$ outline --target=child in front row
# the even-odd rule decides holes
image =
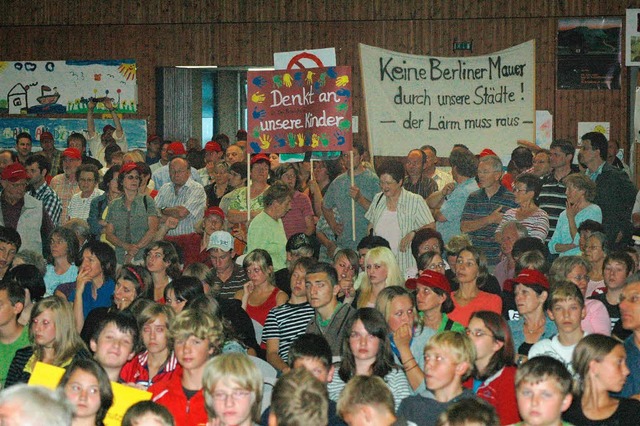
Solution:
[[[398,415],[420,426],[435,426],[440,415],[452,404],[463,399],[477,398],[473,391],[464,389],[462,383],[471,376],[476,357],[476,349],[469,337],[461,333],[450,331],[446,331],[432,337],[425,348],[425,376],[426,386],[433,394],[435,398],[428,398],[421,396],[411,396],[404,399],[400,405]]]
[[[570,282],[559,282],[551,292],[548,311],[548,316],[557,326],[558,334],[549,339],[543,339],[534,344],[529,351],[529,359],[542,355],[546,355],[561,361],[572,374],[573,372],[571,361],[574,349],[580,340],[586,335],[581,326],[581,321],[585,318],[586,312],[583,294],[576,285]]]
[[[518,408],[523,421],[514,426],[570,426],[570,423],[562,422],[561,417],[563,412],[568,409],[572,401],[571,389],[572,385],[572,376],[562,362],[548,356],[540,356],[529,360],[517,370],[515,383]]]

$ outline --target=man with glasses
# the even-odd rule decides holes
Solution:
[[[607,138],[600,132],[589,132],[581,137],[581,153],[583,162],[587,165],[586,173],[596,184],[596,196],[594,202],[602,209],[602,223],[606,234],[609,247],[613,249],[620,249],[629,244],[634,229],[631,221],[632,211],[637,191],[634,185],[624,171],[618,169],[607,163],[608,145]]]
[[[194,225],[203,218],[206,201],[206,195],[204,189],[200,183],[194,181],[191,177],[191,172],[189,164],[185,158],[174,158],[169,164],[169,172],[171,181],[160,189],[155,201],[156,201],[157,208],[161,210],[163,224],[170,217],[178,220],[178,224],[175,228],[168,231],[167,235],[174,236],[187,234],[195,232]]]
[[[500,260],[500,245],[494,237],[498,226],[501,222],[504,214],[508,209],[517,207],[513,193],[506,189],[501,183],[503,168],[502,162],[497,156],[489,155],[480,158],[477,171],[479,190],[471,193],[467,199],[463,209],[460,226],[461,232],[469,234],[474,247],[482,249],[492,270]]]
[[[243,289],[243,285],[249,281],[244,268],[234,262],[235,257],[234,244],[234,238],[227,231],[216,231],[210,237],[207,249],[211,263],[213,268],[208,275],[206,281],[210,286],[214,294],[223,299],[233,299],[236,292]]]

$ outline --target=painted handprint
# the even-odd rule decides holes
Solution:
[[[336,91],[336,93],[337,95],[342,96],[349,98],[351,95],[351,91],[345,88],[342,88]]]
[[[335,107],[337,111],[346,111],[348,108],[348,104],[346,103],[342,103],[335,106]]]
[[[324,147],[325,145],[325,147],[329,145],[329,140],[326,134],[324,132],[320,137],[320,142],[321,142]]]
[[[284,137],[280,135],[276,135],[275,138],[278,143],[279,147],[283,147],[286,145],[286,141]]]
[[[327,70],[327,74],[330,78],[335,79],[336,79],[337,75],[335,68],[336,67],[329,67]]]
[[[302,86],[303,84],[303,73],[299,71],[294,74],[294,79],[296,83],[298,86]]]
[[[273,81],[277,88],[279,88],[283,85],[282,78],[280,75],[276,75],[274,76],[273,77]]]
[[[260,134],[260,128],[259,126],[255,126],[252,132],[253,137],[255,138],[259,138]]]
[[[295,147],[296,145],[296,141],[295,134],[291,133],[290,132],[287,136],[287,137],[289,144],[290,147]]]
[[[311,146],[312,148],[316,148],[319,144],[319,137],[318,135],[314,133],[312,136]]]
[[[283,77],[283,84],[287,87],[291,87],[292,85],[292,78],[290,74],[289,73],[285,73]]]
[[[262,146],[262,148],[266,150],[270,147],[272,142],[273,142],[272,136],[268,134],[265,134],[260,136],[260,142]]]
[[[325,85],[325,82],[327,75],[326,73],[321,73],[321,75],[319,77],[319,82],[321,87]]]
[[[255,77],[252,81],[252,83],[258,87],[262,87],[266,84],[266,80],[261,76],[257,76],[259,77]]]
[[[258,91],[253,94],[251,98],[252,102],[257,103],[261,103],[265,101],[265,95],[261,93]]]
[[[341,87],[342,87],[348,84],[349,82],[349,78],[347,75],[343,75],[339,77],[338,77],[336,81],[336,86]]]
[[[260,153],[261,151],[261,149],[258,143],[254,141],[255,142],[251,142],[250,145],[254,153]]]
[[[336,144],[339,146],[344,144],[345,142],[345,138],[342,132],[335,132],[334,136],[336,137],[338,143]]]
[[[311,85],[313,84],[313,80],[314,72],[310,71],[307,71],[306,80],[307,84]]]
[[[255,106],[252,112],[252,117],[255,119],[259,119],[263,118],[266,114],[266,111],[263,109],[258,110],[258,108],[259,107]]]
[[[348,120],[343,120],[339,123],[338,127],[341,129],[346,131],[347,130],[351,127],[351,122]]]
[[[299,147],[303,147],[305,143],[305,141],[304,134],[300,133],[297,134],[297,139],[298,145]]]

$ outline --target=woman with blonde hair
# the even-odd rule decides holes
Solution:
[[[275,285],[275,277],[271,257],[267,251],[260,249],[256,249],[249,253],[243,261],[243,266],[250,281],[244,284],[243,289],[238,291],[233,298],[240,300],[243,308],[251,318],[262,325],[266,322],[267,315],[272,308],[282,305],[287,302],[288,298],[287,294],[279,289]]]
[[[396,257],[390,249],[385,247],[375,247],[367,252],[364,263],[365,265],[365,275],[362,280],[357,297],[357,307],[375,307],[377,297],[381,290],[390,286],[403,286],[404,283]]]
[[[83,358],[92,358],[90,354],[76,329],[72,307],[70,303],[58,296],[50,296],[37,302],[32,311],[29,332],[30,346],[18,350],[15,355],[8,371],[5,388],[17,383],[27,383],[37,362],[42,362],[64,368],[71,364],[73,360]]]
[[[263,380],[262,374],[257,366],[247,355],[234,353],[220,355],[209,361],[205,367],[203,378],[204,393],[207,412],[211,420],[218,420],[220,426],[250,426],[260,421]]]
[[[613,338],[598,334],[591,334],[583,338],[575,347],[572,358],[572,365],[579,378],[579,387],[577,394],[568,410],[562,416],[563,420],[576,425],[627,425],[636,424],[640,415],[640,401],[633,399],[611,397],[611,393],[616,393],[621,391],[629,374],[629,370],[626,363],[626,352],[622,343]]]

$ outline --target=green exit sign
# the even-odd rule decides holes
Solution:
[[[471,51],[472,49],[472,42],[470,41],[466,41],[462,42],[453,42],[453,50],[456,51]]]

